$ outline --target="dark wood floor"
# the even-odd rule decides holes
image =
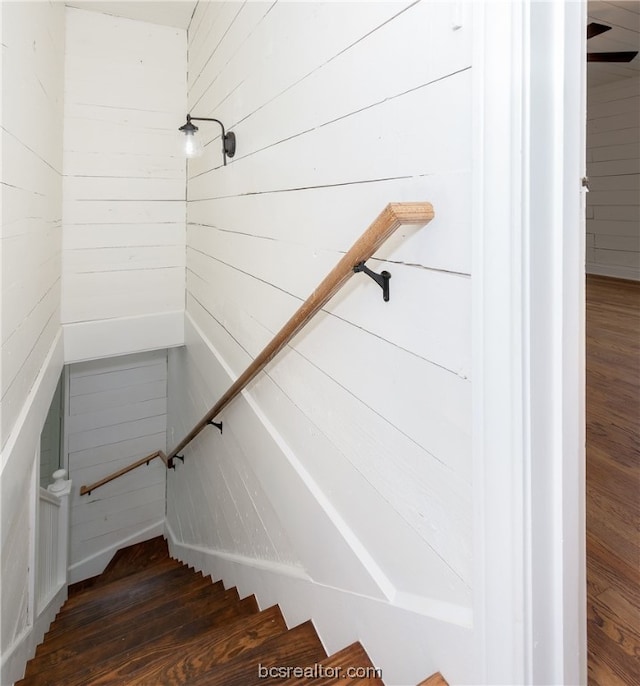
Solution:
[[[640,682],[640,334],[640,283],[588,276],[587,284],[587,512],[588,658],[589,684],[593,686],[638,686]]]

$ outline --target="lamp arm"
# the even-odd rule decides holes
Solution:
[[[188,114],[187,117],[187,121],[212,121],[218,123],[221,127],[223,136],[226,135],[225,132],[225,128],[223,124],[220,120],[214,118],[192,117],[192,116]]]
[[[227,133],[223,124],[221,121],[215,118],[193,117],[189,114],[187,114],[187,122],[193,121],[210,121],[218,123],[222,129],[223,157],[223,163],[225,167],[227,164],[227,157],[233,157],[235,153],[235,149],[236,145],[235,140],[235,134],[231,132]]]

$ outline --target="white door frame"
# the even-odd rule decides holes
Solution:
[[[500,2],[491,0],[473,5],[476,42],[474,58],[474,226],[473,249],[474,524],[476,658],[485,684],[586,684],[586,617],[584,392],[584,193],[580,184],[585,168],[586,74],[586,2],[529,0]]]

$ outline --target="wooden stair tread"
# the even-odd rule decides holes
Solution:
[[[304,665],[322,661],[327,655],[310,620],[265,642],[244,654],[224,664],[218,665],[188,681],[189,686],[261,686],[272,682],[258,675],[258,666],[261,665],[266,668]],[[184,685],[184,681],[167,680],[162,682],[168,686]],[[273,683],[282,683],[280,679]]]
[[[373,686],[384,686],[381,679],[373,676],[376,672],[375,667],[360,642],[356,642],[331,655],[318,664],[303,666],[308,670],[300,676],[280,681],[281,686]],[[356,669],[352,676],[347,676],[350,668]]]
[[[156,538],[118,550],[101,574],[69,585],[68,594],[70,598],[88,589],[103,585],[151,567],[158,568],[161,563],[169,561],[176,565],[181,563],[171,559],[166,541],[161,536]]]
[[[147,603],[160,600],[164,597],[172,597],[180,594],[187,585],[193,588],[207,584],[208,580],[202,577],[192,576],[189,569],[181,568],[164,572],[154,577],[146,577],[135,584],[122,584],[125,580],[118,581],[104,587],[103,594],[92,597],[88,602],[70,607],[65,605],[52,624],[49,634],[53,636],[70,629],[77,627],[85,627],[97,617],[105,618],[123,610]]]
[[[155,636],[135,633],[141,639],[110,653],[103,645],[103,656],[91,663],[75,660],[56,669],[54,679],[44,671],[32,682],[27,682],[29,686],[58,686],[62,675],[65,686],[87,686],[91,684],[114,684],[135,683],[136,674],[143,674],[144,683],[154,683],[156,679],[150,676],[155,665],[169,655],[169,662],[174,661],[187,649],[192,645],[204,642],[206,638],[214,633],[223,634],[227,625],[240,617],[257,612],[255,602],[244,603],[235,601],[226,607],[175,627],[166,626],[164,632]]]
[[[448,682],[443,678],[439,671],[418,684],[418,686],[449,686]]]
[[[137,544],[118,550],[103,572],[98,578],[101,583],[108,583],[122,578],[145,568],[153,567],[162,561],[171,559],[169,553],[167,542],[161,535],[140,544]]]
[[[156,616],[162,621],[162,611],[175,606],[179,606],[183,598],[187,603],[194,593],[202,592],[208,603],[215,603],[221,592],[221,588],[213,588],[203,580],[198,580],[197,583],[189,584],[181,588],[175,587],[168,589],[163,593],[119,608],[106,608],[86,618],[82,621],[77,620],[72,624],[63,625],[64,615],[52,626],[52,630],[45,636],[46,640],[36,651],[36,657],[43,658],[46,654],[69,646],[69,637],[83,641],[101,641],[103,635],[114,635],[119,626],[129,632],[131,627],[147,621],[153,621]]]
[[[225,617],[226,621],[218,622],[207,631],[194,636],[188,633],[170,632],[162,640],[147,645],[130,656],[124,654],[120,665],[111,670],[81,682],[83,686],[119,686],[126,682],[127,686],[170,683],[191,684],[193,676],[199,671],[235,658],[271,637],[286,632],[286,625],[277,606],[258,613],[254,596],[249,596],[235,605],[235,614]]]
[[[253,595],[240,601],[236,588],[226,590],[221,582],[213,583],[211,579],[170,558],[165,539],[157,538],[119,551],[101,575],[76,585],[26,669],[25,677],[15,686],[135,686],[384,686],[362,645],[356,642],[328,657],[311,621],[289,630],[278,606],[260,611]],[[417,686],[449,686],[438,672]],[[287,677],[270,669],[297,668],[301,674]]]
[[[110,595],[117,594],[127,589],[141,585],[146,581],[157,582],[161,576],[172,573],[178,576],[185,576],[194,571],[174,560],[168,560],[153,568],[143,569],[136,573],[108,583],[92,586],[70,596],[64,606],[65,610],[70,613],[73,608],[80,606],[84,607],[94,599],[105,598]]]
[[[93,630],[82,628],[76,632],[67,632],[46,651],[36,651],[37,660],[33,660],[28,667],[25,676],[32,676],[39,672],[46,671],[65,661],[67,665],[73,660],[80,660],[82,665],[95,662],[104,654],[104,644],[113,641],[118,653],[132,648],[159,635],[173,630],[177,627],[205,616],[211,615],[220,610],[237,603],[238,595],[236,589],[224,590],[222,583],[199,588],[180,597],[180,604],[174,598],[168,599],[163,603],[140,612],[137,608],[113,616],[108,623],[101,621],[92,623]],[[131,625],[136,626],[136,632],[131,632]],[[117,654],[112,648],[111,655]]]

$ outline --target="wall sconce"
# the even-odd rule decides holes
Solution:
[[[233,132],[225,132],[225,128],[221,121],[214,118],[209,118],[193,117],[187,113],[185,124],[178,129],[185,134],[184,151],[187,158],[192,158],[200,156],[203,152],[203,148],[202,143],[197,135],[198,127],[193,124],[192,121],[212,121],[218,123],[222,129],[223,153],[223,162],[226,167],[228,157],[233,158],[236,148],[236,138]]]

